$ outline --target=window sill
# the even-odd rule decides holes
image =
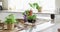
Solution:
[[[1,11],[0,9],[0,13],[21,13],[25,11],[23,10],[3,10]],[[43,11],[41,12],[33,11],[34,14],[55,14],[55,12],[49,11]]]

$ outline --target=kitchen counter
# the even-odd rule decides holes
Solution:
[[[41,32],[45,30],[50,28],[56,24],[49,22],[45,22],[45,23],[37,25],[35,27],[27,29],[27,30],[16,31],[16,29],[14,30],[3,30],[3,32]]]
[[[45,22],[45,23],[37,25],[36,26],[31,29],[33,30],[30,30],[31,28],[27,30],[23,30],[19,32],[30,32],[28,31],[33,32],[40,32],[46,29],[48,29],[55,25],[53,22],[53,24],[50,22]]]

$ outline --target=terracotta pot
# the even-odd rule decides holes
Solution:
[[[14,28],[14,24],[7,24],[7,29],[9,30],[13,30]]]

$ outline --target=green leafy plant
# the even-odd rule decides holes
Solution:
[[[28,17],[29,13],[29,10],[24,10],[26,11],[23,13],[24,16],[25,12]]]
[[[27,16],[26,17],[27,21],[31,23],[35,23],[36,19],[36,15],[32,15],[34,14],[30,15],[30,11],[26,11],[22,14],[25,15],[25,12]]]
[[[35,23],[36,21],[36,15],[31,15],[33,16],[28,16],[27,19],[29,23]]]
[[[33,5],[34,4],[29,3],[30,7],[35,8]]]
[[[33,20],[36,20],[36,15],[33,15]]]
[[[5,23],[10,24],[12,24],[16,22],[15,18],[13,14],[11,14],[7,16],[5,22]]]
[[[40,9],[41,11],[41,7],[37,4],[39,3],[29,3],[30,7],[35,8],[39,11]]]
[[[38,9],[37,8],[39,7],[38,3],[32,3],[34,4],[29,3],[30,7]]]
[[[36,15],[31,15],[30,17],[29,12],[31,11],[27,10],[23,13],[23,16],[26,12],[27,17],[26,15],[27,19],[32,20],[36,19]]]
[[[36,20],[36,15],[31,15],[33,16],[28,16],[27,19],[30,20]]]

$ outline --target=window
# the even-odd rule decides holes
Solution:
[[[13,9],[13,7],[18,10],[18,9],[27,10],[25,9],[30,9],[29,3],[32,3],[37,2],[41,7],[42,5],[42,11],[54,11],[55,9],[55,0],[8,0],[9,2],[8,1],[9,7],[12,7]]]

